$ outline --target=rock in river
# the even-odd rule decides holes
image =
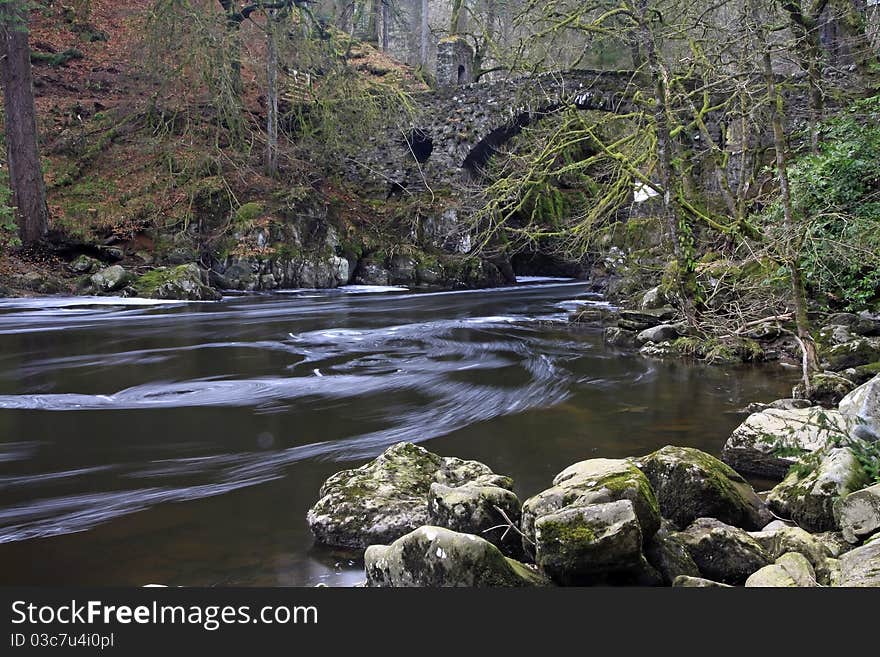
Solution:
[[[839,405],[840,412],[847,416],[853,417],[859,420],[853,432],[855,436],[865,440],[874,441],[880,440],[880,373],[869,381],[855,389],[842,399]]]
[[[880,540],[874,540],[844,554],[840,558],[840,586],[851,587],[880,587]]]
[[[847,438],[858,420],[834,410],[830,410],[819,407],[785,410],[769,408],[750,415],[732,434],[725,444],[722,453],[722,459],[737,471],[781,479],[800,455],[818,450]]]
[[[680,527],[686,527],[699,517],[712,517],[731,525],[748,529],[759,529],[772,519],[764,504],[750,485],[734,470],[711,455],[693,448],[667,446],[639,460],[638,465],[648,478],[657,497],[661,514]]]
[[[390,545],[372,545],[365,551],[365,569],[368,587],[518,587],[541,586],[548,583],[540,574],[521,563],[505,557],[494,545],[474,535],[454,532],[445,528],[423,526],[399,538]]]
[[[730,584],[741,584],[753,573],[770,563],[769,556],[762,546],[744,531],[711,518],[702,518],[697,520],[684,531],[676,534],[682,541],[702,574],[711,579]]]
[[[310,528],[317,540],[327,545],[352,548],[363,548],[373,544],[387,544],[429,522],[428,500],[432,483],[437,483],[451,488],[474,482],[483,485],[510,487],[512,483],[508,478],[495,475],[486,465],[477,462],[439,456],[411,443],[399,443],[390,447],[380,456],[360,468],[339,472],[331,476],[321,488],[318,502],[308,511],[307,520]]]
[[[833,510],[845,539],[854,544],[880,531],[880,484],[876,484],[867,488],[853,492],[836,502]]]
[[[528,499],[523,505],[522,530],[525,535],[524,548],[531,555],[535,549],[530,541],[534,540],[536,521],[543,516],[560,511],[567,507],[581,507],[625,499],[631,501],[644,539],[650,538],[660,526],[660,513],[654,493],[646,477],[630,460],[614,459],[592,459],[577,463],[565,469],[554,478],[552,487]]]
[[[808,559],[798,552],[789,552],[778,558],[775,563],[764,567],[749,576],[745,583],[745,587],[813,587],[817,586],[814,570]]]
[[[819,532],[837,529],[837,524],[833,511],[836,500],[865,486],[868,482],[867,475],[852,450],[847,447],[826,449],[812,456],[799,467],[793,468],[783,481],[771,490],[767,497],[768,505],[773,512],[783,517],[791,519],[808,531]]]

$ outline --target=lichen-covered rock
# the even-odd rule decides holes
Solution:
[[[323,485],[319,493],[320,498],[307,514],[308,525],[318,541],[327,545],[352,548],[363,548],[373,544],[387,544],[419,527],[428,523],[428,498],[433,482],[455,487],[487,476],[495,484],[503,482],[505,478],[496,478],[488,466],[477,462],[439,456],[411,443],[399,443],[390,447],[381,455],[369,463],[359,468],[335,473]]]
[[[108,293],[118,291],[125,287],[131,280],[131,274],[119,265],[113,265],[98,271],[91,276],[90,281],[92,288],[99,293]]]
[[[853,431],[853,435],[864,440],[873,441],[880,440],[880,373],[851,392],[840,401],[839,408],[840,412],[847,416],[856,418],[858,421]]]
[[[760,569],[748,577],[745,583],[745,587],[816,587],[817,583],[813,568],[809,560],[801,554],[796,552],[789,552],[776,559],[774,563]]]
[[[460,486],[450,486],[439,483],[431,484],[428,499],[428,521],[431,525],[443,527],[459,532],[478,535],[494,544],[508,556],[516,557],[522,554],[522,542],[519,534],[508,522],[512,523],[515,528],[519,526],[521,515],[521,502],[511,490],[512,482],[508,478],[496,476],[483,476]]]
[[[880,360],[880,339],[863,337],[847,342],[832,346],[823,354],[829,370],[838,371],[863,365]]]
[[[725,443],[722,453],[722,460],[740,472],[782,479],[799,456],[816,451],[846,439],[855,423],[854,419],[839,412],[818,407],[787,410],[767,409],[751,415],[735,430]]]
[[[715,588],[720,587],[729,588],[730,585],[699,577],[681,575],[674,580],[672,586],[675,587],[698,588]]]
[[[557,512],[540,516],[535,523],[535,561],[543,571],[556,582],[569,585],[605,581],[609,576],[620,575],[638,580],[648,567],[642,552],[642,531],[632,502],[626,498],[611,502],[567,507]]]
[[[836,502],[833,509],[844,538],[851,543],[855,544],[880,531],[880,483],[875,485],[853,492]]]
[[[840,564],[840,578],[839,585],[845,587],[880,587],[880,541],[874,540],[858,548],[852,550],[842,555],[839,560]]]
[[[175,299],[195,301],[208,301],[219,300],[222,295],[217,291],[204,283],[206,275],[196,264],[190,263],[171,268],[159,267],[142,276],[133,284],[138,295],[143,297],[161,299]]]
[[[804,556],[810,563],[813,568],[818,581],[824,585],[830,585],[833,567],[832,560],[833,554],[826,544],[818,538],[799,527],[785,526],[772,529],[765,529],[759,532],[749,533],[767,552],[770,559],[775,560],[788,552],[796,552]]]
[[[819,532],[837,529],[837,523],[832,509],[837,499],[863,487],[868,483],[867,476],[852,450],[846,447],[826,449],[810,457],[810,465],[796,467],[775,487],[767,495],[768,506],[775,514],[791,519],[808,531]]]
[[[397,539],[390,545],[372,545],[365,551],[365,569],[368,587],[527,587],[548,585],[546,579],[529,567],[505,556],[494,545],[476,535],[460,533],[439,527],[423,526]]]
[[[748,529],[762,528],[771,518],[762,501],[751,486],[732,468],[709,454],[693,448],[666,446],[638,460],[638,465],[647,477],[656,495],[661,514],[683,529],[699,517],[712,517],[731,525]]]
[[[711,518],[700,518],[683,531],[675,534],[683,543],[702,574],[711,579],[730,584],[741,584],[753,573],[770,563],[769,556],[762,546],[745,531]]]
[[[528,554],[533,554],[534,547],[529,541],[535,539],[535,522],[541,517],[561,510],[567,507],[580,507],[626,499],[632,503],[641,528],[641,534],[646,538],[652,537],[660,526],[660,512],[654,493],[645,475],[630,460],[614,459],[591,459],[574,464],[561,472],[554,478],[552,487],[530,498],[523,504],[522,529],[528,540],[524,540],[524,548]]]
[[[649,563],[660,575],[665,585],[670,585],[680,576],[700,577],[700,571],[681,540],[666,528],[666,522],[651,539],[647,541],[644,550],[645,557]]]

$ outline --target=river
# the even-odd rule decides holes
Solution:
[[[747,403],[789,396],[793,377],[774,366],[726,368],[651,360],[603,346],[600,329],[566,324],[567,313],[582,304],[603,304],[581,281],[523,279],[517,286],[492,290],[420,293],[399,289],[353,288],[234,297],[215,303],[173,303],[85,298],[0,299],[0,585],[40,585],[349,585],[363,579],[352,556],[313,546],[304,518],[323,480],[333,472],[360,465],[396,441],[414,441],[437,453],[484,461],[497,472],[513,476],[522,499],[546,487],[556,472],[582,458],[637,456],[667,444],[695,446],[717,455]]]

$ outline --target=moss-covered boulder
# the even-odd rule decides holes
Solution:
[[[522,530],[525,535],[524,548],[530,555],[534,552],[535,527],[537,520],[543,516],[560,511],[568,507],[581,507],[627,499],[632,503],[641,528],[641,535],[646,538],[653,536],[660,526],[660,513],[656,498],[647,478],[630,460],[606,459],[591,459],[574,464],[561,472],[554,478],[552,487],[528,499],[523,505]]]
[[[853,430],[853,435],[864,440],[873,441],[880,440],[880,373],[868,381],[849,393],[840,401],[839,408],[840,412],[846,416],[857,419],[856,425]]]
[[[840,556],[840,576],[839,585],[846,587],[880,587],[880,540],[873,540],[860,547],[852,550]]]
[[[785,518],[789,518],[808,531],[819,532],[837,529],[837,523],[833,510],[837,500],[867,485],[868,477],[853,451],[848,446],[824,450],[813,455],[791,470],[784,479],[767,494],[767,504],[773,512]]]
[[[638,465],[647,477],[656,495],[661,514],[683,529],[699,517],[712,517],[734,526],[752,530],[762,528],[772,519],[764,504],[748,482],[732,468],[709,454],[693,448],[666,446],[637,461]]]
[[[319,491],[319,499],[307,514],[307,521],[312,532],[318,541],[327,545],[359,549],[375,544],[387,544],[429,522],[428,500],[432,484],[437,483],[453,487],[473,482],[497,484],[510,480],[495,475],[488,466],[478,462],[439,456],[411,443],[399,443],[388,448],[383,454],[360,468],[339,472],[328,478]]]
[[[813,568],[819,583],[823,585],[830,585],[834,568],[832,552],[823,541],[799,527],[793,526],[783,526],[773,529],[749,533],[766,551],[770,558],[774,560],[789,552],[796,552],[804,556],[810,563]]]
[[[206,275],[196,264],[191,263],[170,268],[160,267],[149,272],[140,277],[134,284],[134,288],[138,296],[159,299],[174,299],[196,301],[212,301],[221,299],[221,294],[217,291],[204,283]]]
[[[518,531],[521,515],[521,501],[510,489],[512,482],[506,478],[495,476],[483,476],[460,486],[452,486],[434,482],[430,487],[428,498],[428,524],[447,528],[459,532],[478,535],[494,544],[507,556],[517,557],[522,555],[522,542]]]
[[[844,538],[851,543],[855,544],[880,531],[880,483],[851,493],[845,497],[838,499],[833,508],[834,513]]]
[[[643,539],[641,527],[632,502],[626,498],[611,502],[567,507],[557,512],[543,515],[535,521],[535,560],[539,567],[556,582],[565,585],[578,585],[596,583],[646,583],[651,569],[643,555]]]
[[[131,274],[124,269],[121,265],[112,265],[96,272],[89,278],[92,289],[99,294],[107,294],[119,291],[126,287],[132,279]]]
[[[776,588],[815,587],[817,583],[814,571],[808,559],[799,553],[789,552],[779,557],[773,564],[763,567],[748,577],[745,583],[745,587],[772,587]]]
[[[807,399],[816,404],[828,407],[836,406],[842,399],[856,387],[855,383],[847,377],[841,375],[834,372],[827,371],[814,374],[810,377],[810,389],[808,393],[802,381],[793,388],[792,394],[794,398]]]
[[[700,518],[683,531],[675,534],[683,543],[702,574],[710,579],[729,584],[742,584],[753,573],[770,563],[770,558],[765,549],[745,531],[711,518]]]
[[[547,580],[532,568],[505,556],[491,543],[475,535],[455,532],[441,527],[423,526],[395,540],[391,545],[371,545],[365,552],[366,583],[368,587],[527,587],[548,585]]]
[[[736,428],[726,442],[722,451],[722,460],[739,472],[782,479],[799,457],[847,439],[852,427],[856,424],[856,420],[837,411],[816,407],[788,410],[769,408],[750,415],[740,426]]]
[[[834,371],[838,371],[865,365],[880,360],[880,338],[863,337],[844,343],[830,346],[822,355],[827,368]]]
[[[71,271],[78,274],[91,274],[96,272],[103,267],[102,261],[84,254],[81,254],[70,262],[68,266]]]

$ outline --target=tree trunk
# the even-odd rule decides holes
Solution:
[[[266,171],[269,176],[276,177],[278,170],[278,62],[277,21],[276,12],[273,10],[268,12],[267,19],[267,134]]]
[[[38,141],[27,26],[28,15],[24,0],[13,0],[0,5],[0,21],[2,25],[3,50],[0,68],[5,108],[5,134],[12,201],[16,209],[20,238],[23,244],[31,244],[40,240],[48,231],[48,209],[38,147]]]
[[[775,161],[779,183],[783,214],[783,226],[785,234],[784,256],[791,280],[791,290],[796,326],[797,336],[803,357],[803,377],[806,394],[811,394],[810,376],[819,370],[816,346],[811,334],[807,310],[807,299],[799,259],[802,237],[796,223],[791,197],[787,166],[787,151],[783,120],[783,102],[776,83],[770,52],[766,48],[763,57],[763,68],[770,105],[775,154]]]
[[[430,38],[429,13],[429,4],[428,0],[422,0],[421,5],[420,49],[420,62],[423,67],[428,67],[429,40]]]

